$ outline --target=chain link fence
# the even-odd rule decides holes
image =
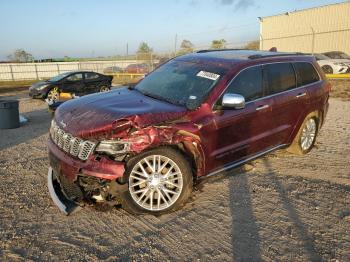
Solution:
[[[0,64],[0,81],[10,81],[33,80],[38,80],[47,79],[62,73],[77,71],[92,71],[100,73],[113,75],[114,74],[123,74],[127,75],[138,74],[142,75],[152,71],[159,61],[153,53],[141,54],[140,53],[135,55],[129,56],[121,59],[108,61],[90,61],[68,62],[51,62],[29,63],[4,63]]]

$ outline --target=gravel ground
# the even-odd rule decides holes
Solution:
[[[117,208],[102,211],[92,207],[85,208],[67,217],[61,214],[50,199],[46,185],[46,176],[48,165],[46,143],[50,119],[45,103],[27,98],[26,92],[20,92],[15,96],[20,98],[20,111],[31,121],[20,128],[11,130],[0,130],[0,250],[0,261],[65,261],[119,261],[164,261],[168,260],[189,261],[197,260],[240,261],[350,261],[350,102],[330,99],[330,109],[325,125],[320,133],[316,147],[307,155],[302,157],[289,154],[282,150],[253,161],[251,165],[209,178],[199,185],[192,198],[184,208],[174,213],[158,217],[146,215],[134,216]],[[11,96],[12,92],[2,95]]]

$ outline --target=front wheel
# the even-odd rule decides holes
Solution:
[[[60,92],[59,94],[59,90],[56,86],[55,88],[53,88],[48,92],[46,98],[47,96],[47,100],[53,102],[57,102],[59,100]]]
[[[325,74],[333,74],[333,70],[331,66],[327,65],[323,65],[325,66],[322,66],[322,70],[323,70]]]
[[[164,147],[148,151],[137,156],[132,160],[128,164],[127,172],[128,192],[124,208],[133,213],[142,213],[163,214],[178,209],[184,204],[191,194],[193,185],[193,177],[189,163],[181,153],[171,148]]]

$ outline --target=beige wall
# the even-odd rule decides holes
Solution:
[[[350,1],[344,3],[329,5],[315,8],[292,12],[284,14],[262,18],[260,26],[260,49],[267,50],[276,46],[278,51],[307,52],[313,52],[318,53],[330,51],[342,51],[350,54]]]

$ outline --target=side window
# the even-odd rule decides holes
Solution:
[[[294,65],[296,71],[297,77],[297,87],[313,83],[319,81],[319,76],[314,67],[312,64],[305,62],[295,62]]]
[[[266,73],[267,84],[268,90],[269,95],[285,91],[292,89],[296,87],[296,79],[294,71],[292,64],[288,63],[276,63],[274,64],[269,64],[264,66],[264,69]]]
[[[257,99],[262,97],[263,93],[262,76],[262,70],[261,66],[257,66],[248,68],[239,73],[231,83],[226,90],[225,93],[230,93],[239,94],[243,96],[247,102]]]
[[[89,73],[85,73],[85,79],[88,80],[92,80],[100,78],[99,77],[99,75],[95,73],[87,72]]]
[[[67,78],[68,81],[80,81],[84,78],[83,77],[82,73],[77,73],[75,74],[74,74],[68,77]]]

